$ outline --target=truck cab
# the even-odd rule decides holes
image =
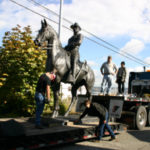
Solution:
[[[130,72],[128,86],[128,93],[130,94],[134,94],[138,96],[143,97],[145,93],[146,94],[150,94],[150,72]]]

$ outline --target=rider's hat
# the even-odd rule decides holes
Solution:
[[[80,31],[81,29],[81,28],[78,23],[75,23],[69,27],[72,29],[73,29],[77,27],[78,27]]]

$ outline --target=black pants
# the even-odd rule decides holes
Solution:
[[[123,94],[124,92],[124,82],[120,81],[122,80],[120,79],[117,80],[118,86],[118,93]]]
[[[123,82],[121,77],[119,78],[117,78],[118,88],[118,93],[123,94],[124,92],[124,80]]]

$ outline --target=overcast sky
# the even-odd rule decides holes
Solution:
[[[64,0],[63,11],[63,17],[66,18],[72,22],[78,22],[82,29],[86,30],[117,47],[115,50],[122,53],[127,52],[132,55],[148,63],[150,63],[150,11],[150,0]],[[143,66],[135,62],[128,59],[113,52],[108,49],[94,43],[88,39],[84,38],[83,42],[80,48],[80,53],[81,61],[87,60],[89,65],[91,66],[95,73],[96,79],[95,85],[100,86],[101,78],[100,74],[99,69],[103,62],[106,61],[108,55],[111,55],[115,64],[119,67],[121,61],[125,61],[128,72],[133,71],[143,71]],[[35,37],[41,25],[40,22],[43,18],[13,3],[9,0],[0,0],[0,45],[5,32],[10,30],[10,29],[18,24],[23,27],[29,25],[31,26],[33,33],[33,38]],[[32,9],[37,12],[50,18],[58,22],[58,17],[47,11],[37,6],[33,5],[30,0],[14,0],[17,2]],[[59,11],[59,0],[34,0],[44,6],[58,13]],[[71,31],[62,28],[61,37],[62,46],[66,45],[68,38],[72,35]],[[52,22],[47,20],[49,24],[53,26],[57,32],[58,30],[58,26]],[[82,31],[82,34],[89,37],[94,40],[98,41],[98,40]],[[63,24],[70,28],[70,24],[63,21]]]

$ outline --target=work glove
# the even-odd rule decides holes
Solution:
[[[74,124],[82,124],[82,123],[81,119],[78,119],[74,121]]]

